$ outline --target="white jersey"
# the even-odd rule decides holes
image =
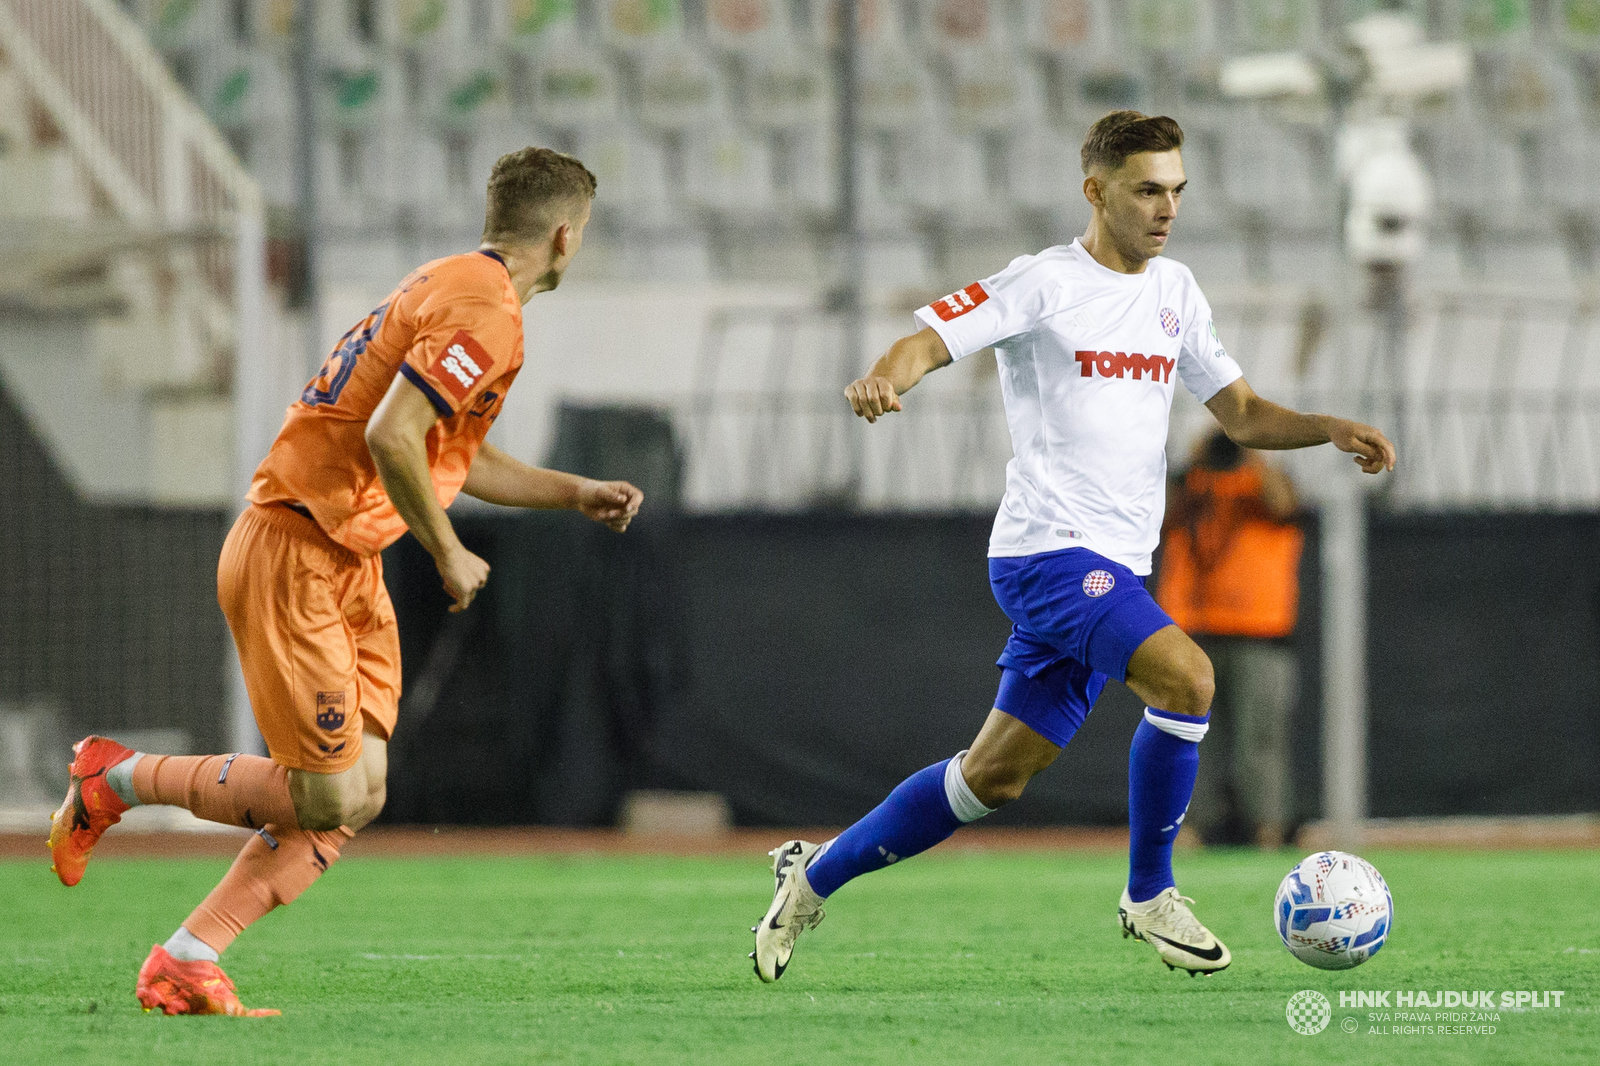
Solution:
[[[1166,445],[1174,375],[1203,403],[1243,374],[1217,338],[1210,308],[1188,267],[1161,257],[1150,260],[1144,273],[1124,274],[1104,267],[1077,242],[1016,259],[999,273],[915,312],[919,324],[935,329],[955,359],[994,346],[1014,455],[1007,468],[1007,488],[991,534],[990,557],[1023,556],[1073,547],[1086,547],[1143,575],[1151,572],[1151,555],[1158,542],[1165,501]]]

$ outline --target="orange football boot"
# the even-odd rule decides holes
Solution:
[[[75,757],[69,768],[70,780],[68,792],[60,809],[53,816],[49,844],[53,860],[52,869],[65,886],[74,886],[82,879],[92,849],[106,830],[117,823],[130,806],[106,783],[106,771],[134,754],[132,750],[110,739],[91,735],[73,746]]]
[[[146,1012],[159,1009],[168,1015],[224,1015],[244,1017],[280,1016],[281,1011],[273,1009],[246,1009],[238,998],[232,981],[216,963],[201,960],[181,961],[174,958],[160,945],[156,945],[141,968],[136,988],[136,996]]]

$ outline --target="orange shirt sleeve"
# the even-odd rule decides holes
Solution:
[[[490,295],[442,285],[423,300],[416,311],[417,327],[413,342],[398,371],[425,394],[441,417],[449,418],[472,404],[482,392],[507,371],[514,356],[517,324],[497,294]]]

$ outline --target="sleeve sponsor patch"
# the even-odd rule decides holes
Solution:
[[[429,375],[452,395],[458,403],[463,402],[493,366],[493,361],[485,350],[464,330],[460,330],[451,339],[429,367]]]
[[[967,313],[986,301],[990,296],[977,281],[967,287],[933,302],[930,306],[940,319],[947,322]]]

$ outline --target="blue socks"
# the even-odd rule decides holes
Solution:
[[[961,825],[989,812],[970,791],[959,769],[965,752],[917,772],[897,786],[882,803],[828,844],[807,868],[807,879],[813,891],[825,899],[847,881],[927,850],[952,835]]]
[[[806,871],[811,890],[825,899],[849,880],[925,851],[952,835],[962,825],[991,812],[973,795],[960,770],[965,752],[907,777],[880,805],[823,847]],[[1172,848],[1193,793],[1199,762],[1198,744],[1209,728],[1209,716],[1193,717],[1147,708],[1130,748],[1129,778],[1130,870],[1127,890],[1133,902],[1145,902],[1174,884],[1171,862]]]
[[[1195,717],[1147,708],[1131,744],[1129,763],[1130,871],[1127,889],[1132,902],[1145,902],[1175,883],[1171,865],[1172,848],[1193,793],[1199,762],[1199,742],[1209,727],[1209,716]]]

